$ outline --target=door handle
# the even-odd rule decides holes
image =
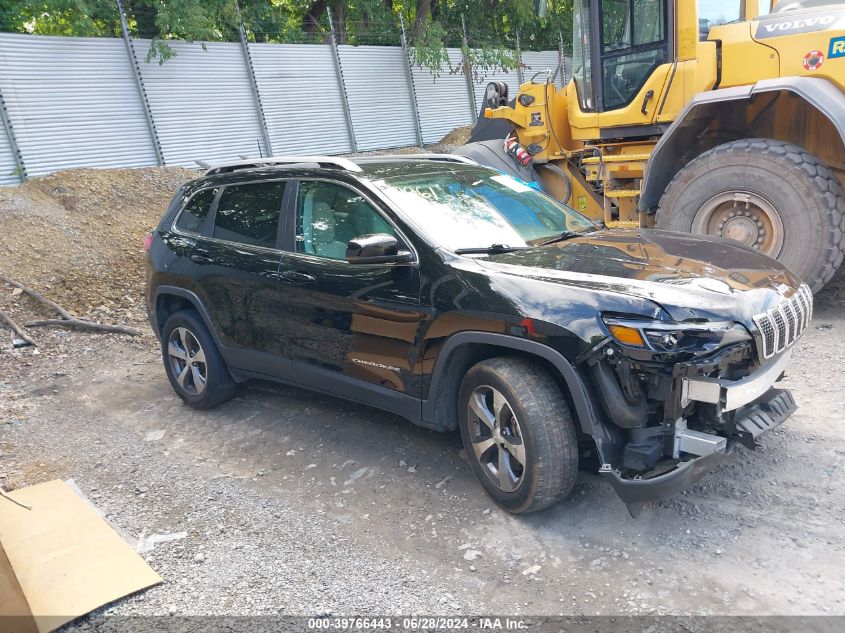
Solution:
[[[649,89],[645,95],[642,103],[641,112],[644,115],[646,115],[648,110],[648,105],[650,101],[654,96],[654,91]]]
[[[191,261],[200,264],[210,264],[214,261],[210,258],[202,255],[195,254],[190,256]]]
[[[308,284],[316,281],[316,277],[309,274],[297,271],[283,271],[280,276],[282,281],[299,284]]]

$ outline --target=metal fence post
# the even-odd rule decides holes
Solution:
[[[462,32],[463,46],[462,50],[464,71],[466,78],[468,93],[473,124],[477,123],[478,109],[476,101],[474,83],[472,75],[472,69],[469,52],[470,53],[465,22],[464,14],[461,14]]]
[[[353,153],[357,152],[357,144],[345,83],[343,76],[341,62],[337,45],[336,35],[330,8],[327,5],[326,9],[330,31],[330,42],[338,84],[340,90],[347,126],[351,149]]]
[[[122,2],[121,0],[115,0],[118,8],[122,32],[130,64],[138,91],[140,96],[158,165],[165,165],[165,160],[152,113],[152,109],[147,96],[142,77],[141,72],[128,26]]]
[[[517,76],[520,87],[524,81],[523,75],[522,60],[519,32],[516,30],[515,37],[516,48],[517,64]]]
[[[256,111],[264,140],[265,148],[267,156],[273,156],[273,151],[268,128],[260,95],[257,80],[255,74],[246,32],[238,9],[240,39],[245,63],[249,79]]]
[[[406,64],[406,74],[414,119],[419,148],[424,148],[423,137],[415,87],[413,76],[412,64],[405,31],[404,18],[400,12],[401,40],[402,49]]]
[[[0,117],[8,139],[16,166],[17,175],[22,183],[26,181],[27,175],[25,165],[16,138],[13,127],[11,123],[6,105],[0,90]]]

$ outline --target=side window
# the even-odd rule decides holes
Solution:
[[[603,0],[602,7],[602,36],[603,52],[631,48],[631,35],[630,31],[631,23],[629,11],[629,0]]]
[[[201,190],[191,197],[180,214],[175,226],[181,230],[187,232],[198,232],[209,211],[218,190],[218,188]]]
[[[260,183],[228,186],[224,188],[217,206],[214,224],[213,238],[272,248],[276,247],[278,226],[285,185],[284,181]]]
[[[317,181],[301,181],[298,192],[296,215],[296,252],[338,260],[345,260],[347,242],[355,238],[367,234],[384,233],[395,236],[395,232],[390,224],[358,193],[341,185]]]
[[[662,42],[665,38],[664,0],[641,0],[634,2],[634,38],[633,45],[638,46]]]
[[[575,82],[580,103],[582,109],[588,111],[592,110],[596,107],[593,98],[593,75],[591,55],[590,29],[589,24],[589,0],[575,0],[573,10],[573,78]]]
[[[623,107],[631,102],[656,67],[667,61],[665,0],[602,0],[602,81],[604,109],[609,110]]]

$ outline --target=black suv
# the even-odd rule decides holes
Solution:
[[[389,410],[425,427],[445,431],[459,429],[473,469],[492,499],[511,512],[535,512],[568,495],[580,463],[592,463],[635,513],[647,501],[673,494],[716,466],[738,443],[753,448],[760,434],[782,423],[796,408],[790,392],[773,387],[790,359],[791,347],[811,321],[812,297],[806,286],[774,260],[738,243],[651,230],[603,230],[581,215],[512,177],[452,155],[355,158],[299,157],[247,161],[217,167],[179,189],[158,227],[147,236],[148,264],[147,299],[151,325],[161,340],[164,366],[174,390],[190,406],[207,409],[233,396],[237,383],[254,377],[281,381]]]

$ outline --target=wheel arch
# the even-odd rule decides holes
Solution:
[[[451,335],[439,350],[432,372],[427,398],[422,402],[422,416],[428,423],[444,430],[457,428],[457,421],[454,417],[461,380],[467,369],[479,361],[499,355],[517,355],[540,363],[549,370],[573,408],[581,431],[595,438],[599,437],[597,413],[584,381],[575,368],[562,354],[551,348],[538,342],[497,333],[469,331]]]
[[[221,343],[213,326],[208,312],[200,298],[191,291],[177,286],[161,285],[156,288],[154,299],[155,313],[152,322],[156,335],[160,338],[163,325],[171,315],[185,309],[194,309],[200,317],[218,348],[221,349]]]
[[[841,90],[826,79],[809,77],[789,77],[761,81],[752,86],[735,87],[700,93],[692,99],[655,146],[647,164],[638,206],[641,211],[652,211],[658,206],[661,196],[677,173],[688,163],[706,150],[726,142],[743,138],[770,138],[798,145],[818,157],[834,169],[841,183],[845,188],[845,163],[839,157],[845,155],[845,99]]]

